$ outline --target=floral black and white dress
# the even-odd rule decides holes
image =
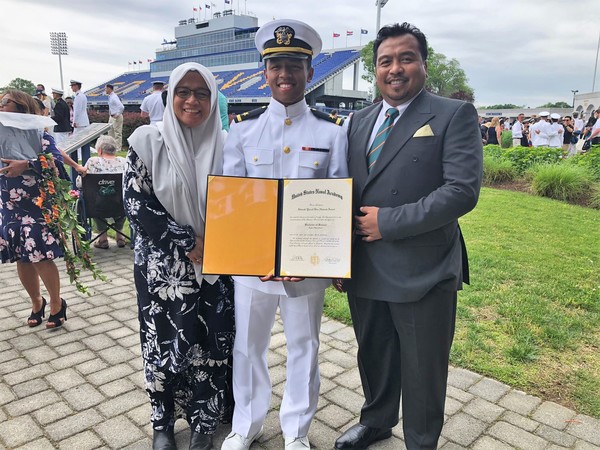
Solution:
[[[124,180],[125,209],[135,233],[134,276],[138,300],[141,344],[145,376],[145,385],[152,407],[152,421],[154,429],[161,430],[172,428],[177,417],[186,419],[194,431],[211,435],[219,423],[229,423],[233,410],[233,400],[231,376],[234,333],[233,286],[231,278],[222,276],[212,285],[204,281],[198,286],[193,266],[185,254],[195,246],[195,235],[191,227],[178,225],[160,203],[153,192],[151,176],[146,167],[134,150],[130,148]]]
[[[32,161],[36,172],[29,170],[19,177],[12,177],[0,176],[0,256],[2,263],[21,261],[25,263],[34,263],[63,256],[63,252],[58,241],[51,228],[44,220],[41,208],[35,204],[35,200],[40,194],[40,177],[34,172],[41,173],[40,161]],[[40,140],[41,150],[46,153],[51,153],[62,177],[67,178],[62,162],[62,156],[56,147],[53,137],[44,132]]]

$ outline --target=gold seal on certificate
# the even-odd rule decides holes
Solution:
[[[217,176],[209,176],[207,199],[203,270],[204,274],[215,274],[328,278],[349,278],[352,234],[352,180],[348,178],[340,179],[296,179],[286,180]]]

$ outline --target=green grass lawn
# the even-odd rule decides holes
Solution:
[[[469,253],[472,284],[460,292],[456,334],[451,354],[452,364],[489,376],[533,395],[560,403],[585,414],[600,418],[600,211],[512,191],[483,188],[477,209],[460,220]],[[351,323],[345,296],[328,289],[324,313],[346,323]]]

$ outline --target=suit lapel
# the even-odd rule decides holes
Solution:
[[[416,131],[430,121],[435,116],[431,112],[429,94],[424,90],[409,106],[396,123],[387,139],[377,160],[372,170],[367,176],[366,185],[377,176],[395,157],[412,137]]]

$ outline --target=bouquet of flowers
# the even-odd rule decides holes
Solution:
[[[78,197],[78,191],[71,191],[71,186],[69,181],[60,177],[58,169],[51,154],[41,153],[37,156],[41,166],[40,194],[35,200],[36,205],[42,209],[44,220],[56,235],[64,254],[64,259],[71,283],[75,283],[78,290],[89,295],[88,288],[79,280],[81,269],[89,270],[92,274],[94,279],[99,279],[106,281],[105,277],[92,261],[89,242],[84,239],[85,229],[78,223],[75,205]],[[72,241],[72,249],[69,245],[69,240]]]

